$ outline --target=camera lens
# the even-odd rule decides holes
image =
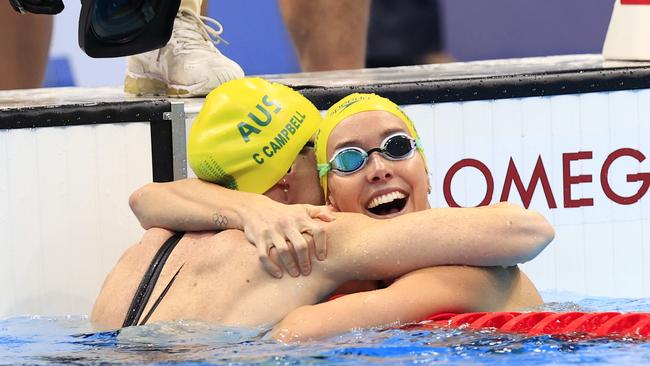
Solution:
[[[170,39],[175,18],[179,9],[181,0],[81,0],[82,5],[79,23],[79,45],[90,57],[118,57],[145,52],[163,47]]]
[[[162,0],[113,0],[111,1],[96,1],[91,16],[91,28],[100,41],[111,43],[126,43],[137,37],[142,30],[155,18],[156,10],[160,8]]]

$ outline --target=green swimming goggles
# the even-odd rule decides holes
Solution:
[[[403,132],[399,132],[386,137],[378,148],[374,148],[366,151],[358,147],[345,147],[336,151],[329,163],[322,164],[318,164],[319,174],[321,177],[327,174],[330,170],[339,175],[347,175],[352,174],[362,169],[366,164],[370,155],[374,152],[378,152],[386,159],[395,161],[408,159],[412,157],[416,148],[419,148],[420,144],[418,140],[414,139]]]

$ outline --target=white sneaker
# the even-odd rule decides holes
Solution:
[[[214,45],[223,42],[227,44],[220,36],[223,30],[222,24],[211,18],[197,15],[194,11],[186,8],[181,8],[176,16],[170,41],[163,48],[144,53],[131,56],[127,58],[127,73],[124,85],[124,91],[131,94],[142,95],[164,95],[176,97],[206,96],[212,89],[229,80],[244,77],[244,72],[238,64],[221,54]],[[217,30],[210,27],[205,23],[211,23]]]

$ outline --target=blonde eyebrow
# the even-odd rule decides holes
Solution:
[[[361,145],[360,141],[356,139],[352,139],[348,140],[344,140],[338,143],[334,146],[334,150],[337,150],[344,147],[353,146],[357,146]],[[400,132],[404,132],[408,134],[408,131],[406,131],[402,128],[396,127],[395,128],[391,128],[385,131],[382,134],[381,138],[384,139],[388,136],[392,135],[392,134]]]
[[[334,150],[338,150],[339,148],[351,146],[356,146],[360,145],[360,141],[356,139],[353,139],[349,140],[344,140],[338,143],[334,146]]]

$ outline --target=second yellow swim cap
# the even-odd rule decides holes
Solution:
[[[375,94],[365,93],[355,93],[347,96],[342,99],[329,108],[319,130],[318,130],[315,142],[315,149],[321,183],[326,199],[328,194],[327,187],[327,173],[328,169],[327,144],[329,138],[332,132],[340,122],[349,117],[358,113],[370,111],[383,111],[391,113],[404,122],[410,135],[418,142],[418,149],[425,163],[426,170],[426,160],[420,143],[418,134],[413,123],[409,117],[403,112],[401,108],[390,100]]]
[[[224,83],[209,93],[201,110],[191,128],[188,144],[188,158],[190,166],[199,178],[216,183],[225,187],[255,193],[264,193],[280,180],[288,171],[301,150],[318,128],[322,119],[319,112],[310,101],[299,93],[284,85],[270,82],[260,78],[242,78]]]

